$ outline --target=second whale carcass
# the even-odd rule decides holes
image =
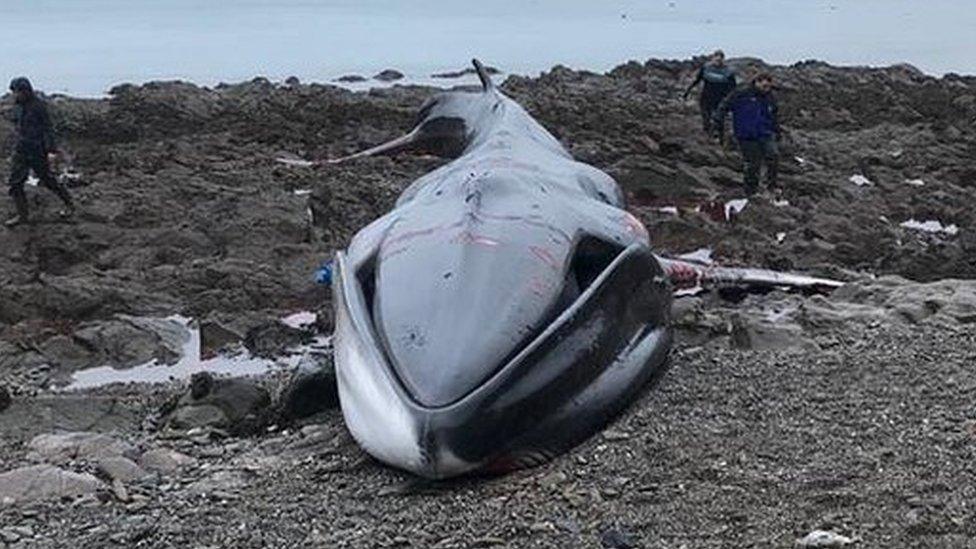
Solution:
[[[401,194],[394,209],[362,230],[335,259],[335,357],[340,405],[350,433],[365,450],[383,462],[429,478],[444,478],[472,472],[500,472],[544,462],[588,437],[626,406],[667,359],[671,344],[670,310],[673,292],[692,293],[705,288],[725,287],[822,291],[842,285],[835,280],[749,268],[724,267],[695,260],[654,256],[645,226],[625,210],[622,192],[610,175],[573,159],[560,143],[517,104],[494,87],[480,63],[473,62],[483,86],[477,92],[444,92],[424,103],[412,132],[387,143],[333,162],[415,148],[454,160],[414,182]]]

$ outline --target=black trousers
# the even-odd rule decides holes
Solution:
[[[740,140],[739,143],[744,165],[744,185],[747,193],[752,195],[758,188],[761,169],[764,163],[766,168],[766,186],[771,187],[777,186],[779,154],[778,146],[775,138],[763,138],[754,140]]]
[[[718,107],[721,101],[721,98],[717,100],[713,98],[708,98],[702,97],[699,102],[703,131],[708,135],[712,135],[713,129],[718,127],[714,123],[713,118],[714,114]]]
[[[18,147],[11,160],[11,172],[8,180],[9,194],[13,199],[19,215],[26,217],[28,210],[24,186],[32,170],[39,180],[40,184],[52,191],[67,205],[71,206],[72,200],[67,190],[51,172],[46,153],[42,150],[25,147]]]

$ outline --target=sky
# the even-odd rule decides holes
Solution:
[[[603,72],[630,59],[644,60],[650,57],[685,58],[721,47],[731,56],[756,56],[780,64],[815,58],[838,64],[881,65],[907,62],[937,76],[948,72],[976,74],[976,3],[971,0],[586,0],[494,0],[478,2],[433,0],[1,0],[0,5],[0,76],[28,75],[41,90],[87,96],[101,95],[116,83],[183,78],[204,85],[245,80],[260,75],[279,81],[293,74],[306,81],[329,81],[343,74],[356,73],[369,76],[385,68],[396,68],[419,80],[434,72],[464,68],[472,56],[512,73],[535,74],[558,64]]]

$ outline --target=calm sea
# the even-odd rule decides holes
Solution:
[[[304,80],[328,81],[342,74],[357,73],[369,76],[385,68],[397,68],[416,81],[425,81],[431,73],[462,68],[473,55],[510,73],[533,74],[557,64],[602,71],[630,59],[654,57],[684,58],[722,46],[731,56],[750,55],[785,64],[813,57],[841,64],[873,65],[909,62],[930,73],[976,73],[976,3],[972,0],[643,0],[489,0],[478,2],[435,0],[0,0],[0,78],[28,74],[41,89],[80,95],[100,95],[116,83],[179,78],[207,85],[244,80],[260,74],[276,80],[294,75]]]

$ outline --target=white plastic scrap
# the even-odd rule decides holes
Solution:
[[[801,164],[801,165],[806,163],[806,161],[804,158],[797,156],[796,155],[795,159],[797,163]]]
[[[748,203],[748,199],[735,199],[727,202],[724,209],[725,213],[725,217],[727,221],[730,220],[733,214],[738,214],[742,212]]]
[[[709,248],[701,248],[691,252],[679,255],[678,258],[684,260],[695,262],[708,265],[713,263],[712,255],[713,251]]]
[[[281,319],[282,323],[290,327],[298,329],[315,323],[317,319],[317,314],[309,311],[302,311],[295,313]]]
[[[958,234],[959,230],[955,224],[951,224],[946,226],[936,220],[930,220],[922,222],[916,220],[913,218],[899,224],[903,227],[914,230],[918,230],[931,233],[942,233],[951,236]]]
[[[274,159],[277,162],[285,165],[299,167],[310,167],[315,165],[315,162],[298,158],[279,157]]]
[[[858,186],[873,186],[873,182],[871,182],[868,178],[864,176],[859,174],[854,174],[848,180]]]
[[[782,243],[785,240],[786,234],[785,232],[778,232],[776,235],[776,239],[778,243]]]
[[[776,199],[778,200],[773,200],[772,204],[776,207],[788,207],[790,204],[788,200],[782,199]]]
[[[833,532],[820,530],[815,530],[796,542],[796,545],[800,547],[812,547],[827,548],[842,547],[854,543],[854,540],[845,536]]]
[[[674,215],[678,215],[678,211],[677,207],[673,206],[666,206],[657,208],[657,211],[663,213]]]
[[[926,185],[922,179],[907,179],[905,182],[909,185],[919,187]]]

